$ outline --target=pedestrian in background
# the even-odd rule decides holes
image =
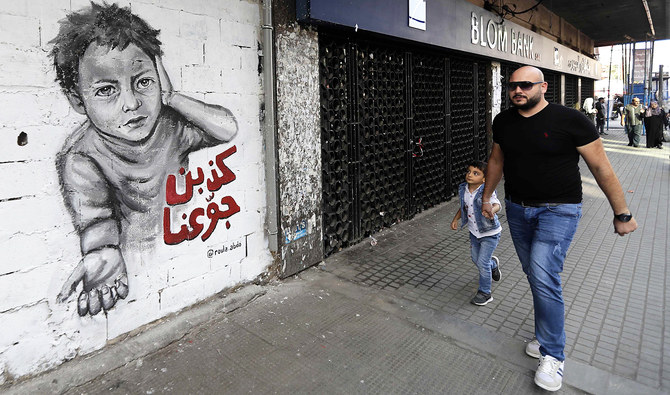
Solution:
[[[624,105],[621,97],[617,95],[614,96],[614,101],[611,114],[611,119],[613,120],[620,116],[623,110]]]
[[[607,135],[604,129],[606,116],[606,110],[605,99],[601,96],[595,104],[596,114],[596,123],[597,129],[600,135]]]
[[[486,203],[492,207],[493,216],[489,219],[482,215],[482,195],[484,188],[486,163],[481,161],[475,161],[469,164],[465,177],[465,182],[459,185],[460,208],[452,220],[451,228],[457,231],[459,219],[461,220],[461,227],[468,226],[471,245],[471,256],[472,260],[479,270],[479,286],[477,292],[471,301],[473,305],[484,306],[493,300],[491,293],[491,280],[499,281],[501,277],[498,258],[492,255],[499,242],[502,229],[496,214],[501,208],[500,202],[497,198],[495,191]]]
[[[652,101],[649,108],[645,111],[644,118],[644,123],[646,131],[646,148],[657,148],[662,149],[663,131],[664,123],[667,122],[666,115],[663,109],[658,104],[656,101]]]
[[[523,270],[527,277],[533,297],[536,340],[527,344],[526,353],[540,359],[534,380],[539,387],[551,391],[561,389],[565,356],[564,305],[560,275],[568,249],[581,217],[582,197],[582,186],[579,168],[579,157],[583,158],[599,186],[607,197],[614,214],[613,224],[615,233],[625,235],[638,227],[627,206],[621,186],[606,155],[603,144],[593,124],[579,112],[564,106],[548,103],[544,96],[548,87],[541,70],[525,65],[509,76],[508,93],[513,106],[497,115],[493,123],[493,145],[487,168],[482,210],[485,217],[493,218],[491,199],[500,180],[505,176],[505,207],[511,236]]]
[[[622,113],[621,121],[621,125],[625,127],[629,142],[628,146],[639,147],[640,137],[642,133],[642,120],[645,109],[640,103],[638,98],[634,97],[631,103],[625,106]]]
[[[593,98],[589,97],[585,99],[583,103],[582,110],[587,116],[591,121],[593,123],[595,118],[596,112],[596,110],[593,105]]]

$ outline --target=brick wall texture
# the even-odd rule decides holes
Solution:
[[[48,54],[62,19],[69,13],[90,5],[84,0],[5,0],[0,10],[0,195],[0,252],[0,329],[0,384],[49,369],[67,360],[103,347],[108,341],[168,314],[175,312],[225,289],[248,282],[267,272],[271,260],[264,231],[265,199],[263,144],[259,117],[262,100],[262,77],[259,73],[261,1],[231,0],[168,0],[118,1],[118,6],[127,7],[160,32],[165,68],[176,91],[207,103],[223,106],[231,111],[238,123],[238,135],[229,142],[192,153],[189,157],[189,171],[201,167],[207,175],[216,156],[234,145],[237,151],[224,161],[237,178],[216,192],[216,200],[230,195],[240,207],[239,212],[220,222],[206,242],[197,237],[168,247],[160,234],[155,247],[124,251],[128,272],[130,294],[107,312],[79,317],[76,300],[83,284],[63,303],[56,299],[67,278],[81,260],[80,239],[63,199],[55,160],[66,139],[86,118],[73,110],[59,86]],[[198,207],[206,208],[211,197],[208,193],[194,193],[194,198],[172,213],[173,229],[189,222],[179,217]],[[199,220],[207,227],[209,221],[206,216]],[[182,182],[176,189],[181,193],[185,187]],[[163,218],[163,211],[154,214]]]

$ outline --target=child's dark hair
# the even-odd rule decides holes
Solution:
[[[468,165],[469,168],[470,166],[478,169],[482,171],[482,173],[485,173],[486,171],[487,166],[487,162],[479,160],[472,160]]]
[[[128,7],[120,8],[115,4],[109,5],[105,3],[101,5],[91,2],[91,6],[69,14],[60,23],[60,29],[56,37],[49,42],[53,47],[49,55],[53,58],[56,75],[56,79],[64,91],[75,91],[78,81],[79,61],[92,41],[101,46],[106,46],[111,49],[118,48],[123,51],[130,43],[134,44],[146,53],[151,58],[162,55],[161,44],[157,37],[160,31],[152,28],[141,18],[133,14]]]

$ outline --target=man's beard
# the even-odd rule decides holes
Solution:
[[[531,96],[527,96],[527,100],[525,104],[515,104],[512,100],[512,105],[518,109],[525,110],[531,109],[532,108],[538,104],[541,100],[541,95]]]

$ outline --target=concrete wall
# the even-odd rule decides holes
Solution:
[[[262,94],[259,70],[260,2],[243,0],[143,0],[118,2],[162,32],[163,63],[176,92],[196,99],[195,112],[203,108],[228,115],[225,122],[237,123],[237,135],[229,141],[225,139],[178,159],[167,157],[170,163],[186,164],[182,175],[177,167],[146,164],[150,172],[125,172],[125,178],[116,184],[94,171],[96,184],[85,174],[76,174],[74,186],[63,181],[67,171],[57,169],[56,158],[66,156],[65,147],[79,141],[73,131],[88,119],[74,110],[57,84],[49,52],[62,18],[91,4],[84,0],[4,1],[0,11],[0,147],[0,252],[0,384],[48,369],[65,361],[105,346],[108,341],[219,292],[266,274],[271,260],[264,231],[265,199],[263,144],[259,121]],[[86,211],[80,195],[97,194],[105,185],[110,191],[102,207],[88,205],[86,209],[107,209],[120,228],[120,242],[102,246],[123,258],[114,275],[109,275],[111,259],[93,259],[86,247],[81,217],[98,215]],[[98,312],[90,309],[81,316],[80,297],[94,299],[84,288],[109,292],[116,304]],[[156,179],[158,193],[142,208],[129,207],[135,188]],[[177,181],[172,193],[189,197],[183,202],[167,204],[166,183],[170,175]],[[100,161],[101,167],[120,174],[116,156]],[[212,187],[204,181],[217,181],[227,168],[235,177]],[[140,153],[121,164],[130,166],[145,157],[141,147],[135,147]],[[126,227],[134,227],[144,239],[131,238]],[[76,189],[88,181],[94,185],[90,190]],[[124,284],[129,289],[126,298],[120,298]],[[199,181],[199,170],[203,171],[204,179]]]
[[[501,64],[497,61],[492,62],[490,67],[491,71],[490,89],[491,113],[491,120],[495,119],[495,118],[502,110],[502,94],[504,89],[506,94],[507,92],[503,86]]]
[[[276,37],[277,118],[279,165],[280,223],[282,235],[281,258],[282,262],[281,275],[288,276],[320,262],[323,258],[322,215],[321,210],[322,200],[321,152],[319,77],[319,54],[317,33],[293,23],[283,23],[284,18],[277,18]]]

